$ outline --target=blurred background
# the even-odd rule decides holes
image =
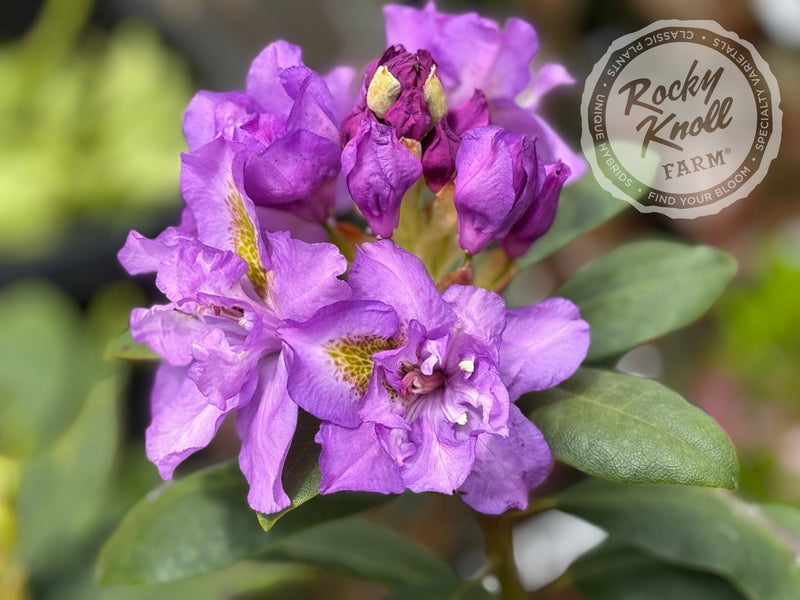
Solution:
[[[181,205],[178,186],[182,112],[196,89],[242,89],[250,60],[268,43],[280,37],[303,47],[305,64],[321,72],[347,62],[359,69],[383,52],[382,4],[376,1],[292,0],[50,0],[4,3],[0,9],[0,599],[273,597],[253,590],[270,587],[277,597],[381,597],[383,588],[317,572],[289,568],[266,577],[257,569],[240,567],[200,579],[154,588],[97,590],[92,579],[96,552],[125,511],[158,483],[157,471],[144,457],[143,439],[153,365],[124,363],[103,357],[108,343],[124,330],[131,307],[161,301],[150,279],[129,279],[115,260],[130,228],[151,236],[176,221]],[[709,412],[733,438],[744,464],[740,492],[745,498],[800,504],[800,45],[800,4],[795,0],[613,0],[510,0],[477,2],[439,1],[439,9],[452,12],[474,9],[501,22],[515,15],[534,23],[543,44],[536,62],[563,62],[579,82],[546,98],[543,111],[577,149],[580,132],[579,109],[583,80],[614,39],[662,18],[712,19],[754,44],[770,65],[781,87],[784,132],[779,156],[755,192],[717,215],[686,221],[641,214],[630,208],[521,275],[509,291],[510,301],[529,303],[545,296],[574,271],[615,245],[652,235],[712,245],[735,256],[740,271],[718,304],[696,324],[628,353],[616,366],[620,370],[657,378]],[[452,560],[466,576],[480,563],[480,536],[466,511],[433,496],[390,504],[375,516]],[[236,454],[236,434],[228,427],[210,449],[190,462],[184,471]],[[588,173],[577,186],[604,195]]]

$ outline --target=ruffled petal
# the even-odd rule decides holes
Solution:
[[[415,318],[429,331],[454,322],[455,313],[443,299],[423,264],[417,257],[388,240],[383,240],[378,242],[362,244],[357,250],[349,276],[348,282],[353,290],[353,299],[376,300],[394,308],[401,322],[406,324]]]
[[[589,325],[581,319],[578,308],[571,301],[561,298],[550,298],[532,306],[508,310],[506,327],[500,352],[500,375],[507,388],[512,402],[526,392],[542,390],[557,385],[573,374],[585,357],[590,342]]]
[[[289,374],[288,390],[292,398],[300,407],[321,419],[347,427],[356,427],[361,421],[358,414],[373,371],[373,354],[396,346],[393,338],[398,332],[397,316],[391,307],[378,302],[346,301],[324,307],[305,323],[289,322],[278,330],[278,334],[287,346],[287,362]]]
[[[231,141],[236,138],[235,129],[250,119],[261,110],[259,106],[250,96],[241,92],[219,92],[200,91],[192,99],[184,114],[183,121],[183,133],[192,152],[221,134]]]
[[[346,179],[347,186],[356,204],[363,214],[372,230],[379,236],[390,237],[399,223],[400,205],[404,194],[422,174],[422,165],[397,138],[393,128],[379,123],[371,118],[365,118],[357,135],[347,143],[341,155],[342,171]]]
[[[464,501],[477,511],[489,514],[500,514],[512,508],[527,508],[529,491],[544,481],[552,467],[552,456],[549,448],[541,433],[520,411],[516,406],[512,404],[509,416],[509,437],[486,434],[478,436],[474,463],[472,471],[458,491]]]
[[[193,315],[187,314],[178,310],[172,305],[165,306],[154,306],[148,309],[134,308],[131,313],[130,326],[132,336],[137,342],[146,344],[169,364],[173,366],[186,366],[193,360],[191,345],[192,341],[207,327]]]
[[[270,282],[270,293],[274,300],[276,310],[281,318],[297,321],[304,321],[312,316],[319,308],[350,297],[351,292],[346,282],[337,278],[346,271],[347,261],[333,244],[311,244],[291,238],[287,233],[267,233],[266,238],[269,244],[269,254],[273,275]]]
[[[262,362],[257,385],[252,401],[237,413],[236,429],[242,441],[239,457],[239,465],[250,485],[247,502],[255,510],[265,513],[274,513],[288,506],[290,501],[282,486],[281,474],[291,441],[295,431],[297,419],[297,406],[290,400],[286,389],[287,375],[282,356],[276,355]]]
[[[125,244],[119,251],[117,257],[124,268],[132,275],[137,275],[157,271],[162,261],[177,248],[182,241],[190,239],[189,234],[178,227],[169,227],[152,240],[133,230],[129,232]]]
[[[339,491],[365,491],[389,494],[402,492],[405,487],[398,474],[395,463],[382,446],[375,430],[381,426],[373,423],[364,423],[356,428],[347,428],[329,423],[323,423],[315,439],[322,447],[319,461],[322,477],[319,490],[323,493],[331,493]]]
[[[175,469],[185,458],[208,445],[215,435],[226,415],[237,406],[231,406],[221,409],[211,404],[197,389],[193,381],[188,377],[186,368],[161,365],[157,371],[151,400],[152,420],[145,434],[145,442],[147,457],[157,466],[162,479],[170,480]]]
[[[246,92],[260,104],[264,111],[277,114],[288,114],[292,106],[292,100],[286,92],[279,76],[281,70],[287,68],[298,65],[302,65],[302,52],[299,47],[288,43],[281,39],[267,46],[253,61],[247,77]]]
[[[491,348],[498,348],[502,339],[502,333],[506,326],[506,309],[505,302],[502,297],[495,293],[482,288],[453,284],[442,295],[443,299],[455,310],[459,321],[459,331],[469,336],[476,338]]]

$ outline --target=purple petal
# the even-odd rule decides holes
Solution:
[[[156,279],[157,286],[171,301],[176,302],[195,299],[199,293],[226,296],[243,294],[237,284],[247,271],[248,267],[244,260],[232,252],[219,250],[194,242],[187,241],[162,260]]]
[[[508,438],[484,433],[478,437],[473,470],[458,491],[464,501],[477,511],[489,514],[500,514],[512,508],[527,508],[529,490],[543,482],[552,468],[552,456],[549,448],[541,433],[520,411],[516,406],[512,404],[508,420],[509,432]]]
[[[348,280],[355,299],[368,300],[376,300],[394,308],[401,322],[406,324],[413,319],[417,320],[429,331],[453,322],[455,315],[453,311],[441,296],[425,267],[417,257],[386,239],[378,242],[362,244],[357,250]]]
[[[533,243],[549,229],[555,219],[560,193],[563,185],[570,175],[570,170],[564,163],[560,162],[547,167],[547,174],[541,189],[537,194],[525,213],[516,221],[504,238],[499,241],[500,244],[511,258],[517,258],[526,253]]]
[[[329,140],[338,146],[340,140],[338,122],[335,116],[332,97],[324,79],[315,72],[303,66],[295,66],[282,71],[280,77],[286,91],[294,101],[286,126],[287,133],[298,130],[304,130]]]
[[[556,63],[549,63],[541,67],[536,75],[536,79],[529,85],[529,90],[523,93],[523,98],[516,98],[519,105],[529,109],[536,109],[542,97],[557,87],[574,84],[575,80],[566,69],[563,65]]]
[[[453,131],[457,136],[461,136],[469,130],[473,128],[489,125],[489,106],[485,95],[483,91],[476,89],[472,96],[455,109],[451,109],[447,114],[447,121]]]
[[[276,206],[309,196],[318,190],[325,180],[336,176],[340,162],[340,147],[337,143],[306,130],[297,129],[277,140],[257,154],[249,157],[244,166],[244,186],[247,193],[257,204],[268,206]]]
[[[443,298],[455,311],[458,317],[459,325],[459,331],[476,338],[491,348],[499,348],[503,331],[506,326],[506,308],[504,300],[498,294],[484,289],[471,286],[452,285],[443,293]]]
[[[398,332],[397,314],[389,307],[378,302],[345,301],[326,306],[304,323],[289,322],[277,331],[288,348],[287,359],[289,374],[288,390],[293,400],[302,408],[321,419],[348,427],[356,427],[361,421],[358,413],[373,370],[372,354],[395,346],[393,338]]]
[[[338,278],[347,269],[347,261],[332,244],[309,244],[292,238],[286,232],[265,234],[270,246],[269,255],[274,275],[270,281],[270,293],[274,301],[274,307],[281,318],[303,321],[311,317],[319,308],[335,302],[349,298],[351,293],[348,284]]]
[[[456,171],[454,201],[458,216],[459,244],[469,253],[476,254],[485,248],[504,228],[517,198],[515,187],[515,163],[512,147],[506,142],[505,133],[500,127],[489,126],[472,129],[464,135],[456,157]]]
[[[187,314],[175,309],[173,305],[167,306],[154,306],[149,309],[135,308],[131,311],[130,324],[131,332],[133,339],[140,343],[145,343],[169,364],[175,366],[186,366],[193,360],[191,342],[207,327],[193,315]]]
[[[330,92],[332,98],[334,110],[335,119],[338,123],[345,117],[354,105],[356,100],[352,91],[355,72],[353,68],[345,66],[341,66],[335,68],[324,77],[325,82]]]
[[[404,462],[401,467],[402,478],[407,488],[415,492],[432,491],[451,494],[462,485],[472,468],[475,454],[475,437],[468,435],[462,438],[455,430],[460,427],[451,423],[442,412],[443,392],[432,392],[423,398],[424,405],[419,416],[413,424],[412,429],[408,434],[408,440],[414,447],[414,451]]]
[[[282,486],[281,476],[283,467],[296,426],[297,416],[297,406],[290,400],[286,389],[287,375],[282,356],[274,356],[263,362],[260,369],[257,388],[251,401],[237,413],[236,427],[242,442],[239,458],[239,465],[250,485],[248,504],[255,510],[265,513],[274,513],[289,505],[289,499]]]
[[[263,107],[264,111],[276,114],[288,114],[292,106],[292,100],[285,91],[279,76],[281,70],[290,67],[302,64],[302,52],[300,48],[284,41],[279,40],[266,47],[252,62],[247,78],[246,92],[251,96]]]
[[[181,189],[187,204],[191,209],[196,221],[199,241],[214,248],[231,251],[245,259],[252,270],[251,279],[263,277],[263,270],[269,266],[264,260],[265,250],[260,238],[253,204],[241,191],[234,181],[233,168],[234,146],[222,138],[218,138],[189,154],[182,154]]]
[[[183,129],[190,151],[194,151],[203,145],[211,141],[221,134],[231,140],[235,138],[234,129],[248,120],[261,110],[258,104],[249,96],[241,92],[226,92],[220,93],[205,91],[200,91],[192,99],[184,114],[183,121]]]
[[[450,181],[455,172],[455,158],[460,142],[459,138],[450,128],[445,120],[440,120],[425,138],[423,142],[423,152],[421,162],[426,182],[431,191],[438,193],[441,188]]]
[[[294,213],[279,209],[259,206],[255,208],[258,221],[265,231],[272,232],[289,232],[292,238],[309,243],[327,242],[329,237],[322,224],[303,219]]]
[[[320,458],[320,469],[322,473],[320,488],[321,493],[331,493],[344,490],[377,492],[386,494],[401,493],[405,487],[397,472],[395,463],[383,448],[375,429],[381,426],[366,422],[355,428],[345,428],[329,423],[323,423],[315,441],[322,446]]]
[[[542,390],[557,385],[573,374],[585,357],[590,342],[589,325],[581,319],[578,308],[571,301],[561,298],[550,298],[532,306],[508,310],[506,327],[500,352],[500,375],[507,388],[512,402],[526,392]]]
[[[574,153],[557,133],[539,117],[532,112],[517,105],[512,100],[500,100],[492,103],[491,110],[491,123],[513,132],[526,135],[536,140],[537,151],[541,160],[546,164],[554,163],[560,160],[568,166],[571,172],[569,182],[575,182],[587,169],[587,165],[579,153]]]
[[[148,458],[157,466],[162,479],[169,480],[178,464],[191,454],[207,446],[212,439],[227,414],[236,407],[232,406],[223,410],[211,404],[197,389],[192,380],[187,377],[185,368],[162,365],[157,371],[151,400],[152,420],[146,431],[146,451]]]
[[[161,262],[169,255],[174,252],[177,246],[184,240],[189,239],[187,233],[176,227],[169,227],[152,240],[133,230],[129,232],[125,243],[118,253],[118,259],[124,268],[132,275],[136,275],[158,271]]]
[[[365,118],[357,135],[348,142],[341,154],[342,171],[346,178],[348,188],[356,204],[363,214],[372,230],[379,236],[390,237],[399,223],[400,205],[404,194],[422,174],[422,165],[396,137],[394,129],[369,118]]]

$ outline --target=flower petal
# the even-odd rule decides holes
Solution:
[[[332,244],[310,244],[292,238],[285,232],[265,234],[269,245],[268,253],[272,267],[273,276],[270,282],[272,296],[275,300],[275,307],[281,318],[297,321],[304,321],[312,316],[320,307],[349,298],[351,292],[346,282],[337,278],[346,271],[347,261]]]
[[[552,468],[552,454],[540,431],[525,417],[516,406],[512,404],[508,420],[509,433],[508,437],[486,434],[478,436],[475,459],[472,471],[458,491],[464,501],[477,511],[489,514],[500,514],[511,508],[527,508],[529,490],[543,482]]]
[[[231,141],[236,138],[234,129],[252,118],[254,114],[260,111],[258,104],[249,96],[241,92],[221,92],[199,91],[192,99],[184,114],[183,121],[183,131],[190,150],[193,151],[212,140],[221,134]]]
[[[152,420],[146,431],[146,452],[149,459],[156,464],[162,479],[169,480],[178,464],[191,454],[207,446],[213,438],[226,415],[238,406],[232,405],[221,409],[211,404],[197,389],[193,381],[188,377],[186,368],[163,365],[158,368],[153,389],[151,406]]]
[[[279,74],[282,69],[302,64],[302,52],[299,47],[288,43],[282,40],[278,40],[265,48],[252,62],[247,78],[246,92],[255,99],[262,107],[264,111],[277,114],[288,114],[292,105],[292,100],[286,92],[280,79]]]
[[[401,322],[406,324],[415,318],[429,331],[453,322],[455,315],[453,311],[443,299],[423,264],[417,257],[388,240],[383,240],[378,242],[362,244],[357,250],[349,276],[348,281],[353,291],[353,299],[376,300],[394,308]]]
[[[589,325],[581,319],[578,308],[571,301],[561,298],[550,298],[531,306],[508,310],[506,327],[500,352],[500,375],[507,388],[512,402],[526,392],[542,390],[558,384],[571,376],[584,359],[589,345]]]
[[[300,407],[321,419],[348,427],[355,427],[361,422],[358,413],[373,371],[373,353],[396,347],[393,338],[398,332],[397,316],[390,307],[379,302],[345,301],[323,307],[314,316],[304,323],[289,322],[278,330],[278,334],[288,347],[287,360],[289,375],[288,389],[292,398]]]
[[[140,343],[145,343],[168,363],[173,366],[186,366],[193,360],[191,342],[207,327],[193,315],[187,314],[176,309],[174,305],[154,306],[149,309],[135,308],[131,311],[130,326],[133,339]]]
[[[297,407],[290,399],[286,388],[287,374],[282,356],[275,355],[261,363],[257,387],[252,400],[237,413],[236,427],[242,442],[239,458],[239,465],[250,485],[247,502],[255,510],[265,513],[274,513],[288,506],[290,501],[282,486],[281,474],[291,441],[295,431],[297,419]]]
[[[331,493],[344,490],[377,492],[386,494],[401,493],[405,487],[397,472],[395,463],[381,445],[375,430],[381,426],[373,423],[364,423],[356,428],[351,429],[328,423],[323,423],[316,437],[316,442],[322,446],[319,462],[322,477],[319,490],[323,493]]]
[[[394,129],[371,118],[364,118],[356,136],[348,142],[341,154],[342,171],[346,179],[348,188],[356,204],[363,214],[372,230],[379,236],[390,237],[399,223],[400,205],[404,194],[422,174],[422,165],[397,138]]]

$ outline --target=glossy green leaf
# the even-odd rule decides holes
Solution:
[[[350,493],[319,496],[296,510],[288,512],[275,528],[266,533],[259,527],[255,512],[246,504],[247,485],[235,462],[208,469],[158,487],[132,509],[124,518],[101,552],[98,563],[100,579],[104,584],[127,584],[171,581],[223,568],[242,559],[263,556],[265,551],[278,541],[327,521],[358,512],[390,498],[383,495]]]
[[[701,316],[719,296],[735,272],[735,263],[730,257],[708,246],[688,246],[681,243],[665,241],[644,241],[621,246],[602,256],[581,270],[557,289],[554,295],[569,298],[579,306],[582,317],[591,325],[591,343],[586,360],[594,361],[618,355],[642,343],[684,326]]]
[[[415,543],[392,531],[364,520],[358,516],[331,521],[283,538],[267,549],[262,556],[268,558],[286,560],[314,565],[361,579],[380,582],[390,586],[404,584],[418,584],[436,582],[449,582],[454,588],[459,580],[451,567],[440,558]]]
[[[724,579],[710,573],[686,569],[663,562],[630,547],[619,547],[607,543],[583,557],[571,568],[571,575],[576,587],[589,600],[744,600],[743,596]]]
[[[199,472],[174,482],[163,484],[154,490],[127,514],[101,550],[98,561],[99,581],[104,584],[133,584],[171,581],[219,569],[239,560],[256,556],[268,546],[270,540],[258,526],[254,513],[247,504],[247,485],[236,464],[229,463]]]
[[[604,192],[587,176],[575,184],[565,188],[562,192],[554,222],[550,229],[532,245],[531,249],[519,260],[520,267],[524,268],[534,264],[566,245],[582,234],[610,219],[629,206]]]
[[[605,529],[612,537],[626,542],[666,561],[693,569],[711,572],[723,577],[747,598],[754,600],[796,600],[800,589],[800,572],[795,553],[764,513],[755,505],[746,504],[727,492],[696,487],[617,484],[594,479],[572,486],[558,497],[560,509],[583,518]]]
[[[160,360],[161,357],[153,351],[147,345],[136,342],[131,335],[130,329],[126,329],[125,331],[111,341],[106,349],[105,356],[109,358],[132,360]]]
[[[729,437],[707,414],[658,382],[649,379],[595,369],[584,368],[559,386],[527,396],[521,403],[521,408],[542,431],[556,457],[583,472],[610,480],[647,483],[675,483],[732,488],[736,486],[739,470],[738,458]]]

